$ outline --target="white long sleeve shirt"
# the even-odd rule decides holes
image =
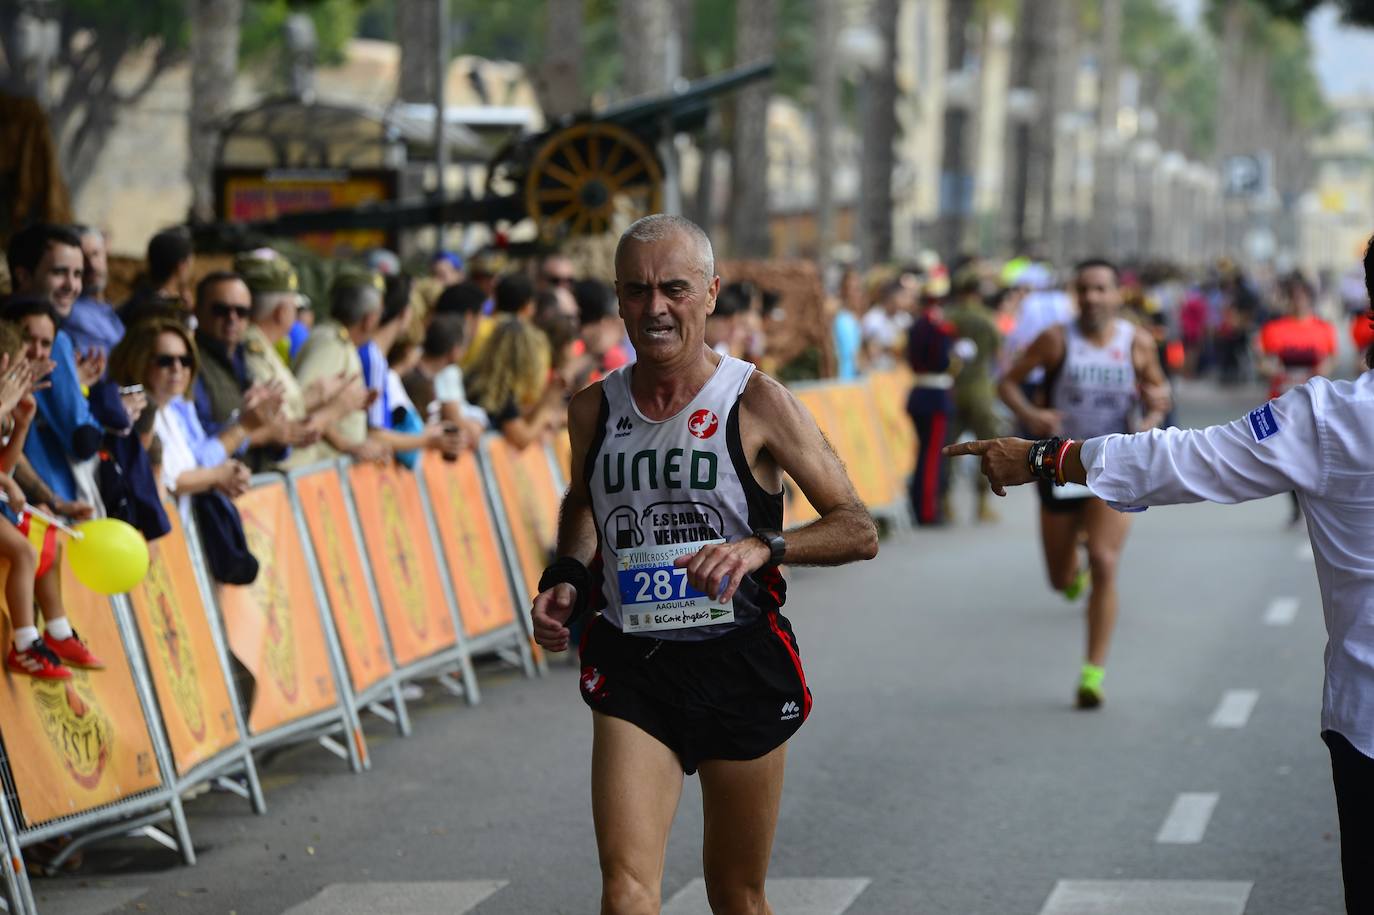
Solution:
[[[1114,435],[1088,440],[1081,449],[1091,491],[1119,509],[1204,501],[1235,503],[1295,490],[1307,520],[1327,629],[1322,727],[1340,733],[1366,756],[1374,757],[1374,374],[1371,370],[1352,382],[1315,378],[1233,422],[1198,430],[1157,429],[1135,435]]]

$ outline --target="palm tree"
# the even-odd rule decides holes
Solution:
[[[771,79],[757,82],[737,93],[735,101],[731,156],[731,191],[730,237],[732,252],[739,257],[766,257],[771,249],[768,201],[767,111],[773,83]],[[736,5],[736,64],[741,65],[772,57],[776,49],[778,0],[752,0]]]
[[[871,23],[877,34],[883,38],[884,52],[877,68],[867,76],[867,85],[861,93],[864,102],[861,114],[863,145],[861,168],[862,224],[856,225],[855,231],[862,261],[866,266],[891,259],[893,243],[893,208],[892,177],[895,165],[895,146],[898,132],[896,75],[898,0],[875,0],[871,14]]]
[[[815,0],[814,23],[816,34],[814,49],[814,129],[816,145],[814,160],[816,194],[815,201],[818,258],[823,266],[828,263],[835,242],[833,176],[836,161],[834,137],[838,124],[839,90],[837,47],[839,20],[837,0]]]
[[[188,129],[189,160],[187,172],[192,191],[190,218],[194,221],[210,221],[214,219],[214,192],[212,181],[219,125],[232,109],[233,90],[238,64],[243,0],[189,0],[190,26],[191,94]]]

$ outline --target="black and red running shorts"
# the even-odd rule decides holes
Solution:
[[[779,613],[773,611],[735,631],[704,641],[667,641],[641,635],[626,635],[598,614],[589,625],[582,639],[580,691],[583,699],[593,710],[631,722],[675,752],[686,774],[693,774],[702,760],[748,760],[762,757],[788,740],[808,717],[812,703],[791,624]]]

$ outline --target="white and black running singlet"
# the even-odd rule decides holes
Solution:
[[[742,540],[757,529],[782,529],[782,493],[765,493],[752,474],[739,436],[739,399],[755,367],[727,355],[692,401],[674,416],[658,422],[643,417],[628,387],[633,364],[611,372],[604,380],[600,420],[584,466],[599,538],[606,621],[627,633],[680,641],[707,640],[758,620],[763,613],[781,606],[786,591],[781,575],[772,567],[747,576],[729,605],[690,586],[685,570],[674,568],[674,559],[714,542]]]
[[[1131,431],[1132,415],[1137,408],[1139,397],[1132,352],[1136,327],[1124,318],[1114,321],[1111,338],[1107,345],[1100,347],[1084,337],[1074,321],[1065,325],[1066,348],[1064,361],[1057,373],[1050,391],[1050,406],[1064,415],[1061,435],[1081,441],[1098,436]]]

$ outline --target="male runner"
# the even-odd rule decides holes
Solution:
[[[1106,260],[1087,260],[1075,267],[1074,285],[1079,312],[1076,320],[1048,328],[1020,355],[999,383],[999,393],[1026,429],[1036,436],[1066,436],[1080,440],[1095,436],[1148,429],[1159,424],[1168,411],[1170,398],[1154,341],[1149,332],[1117,316],[1122,303],[1117,267]],[[1092,587],[1087,609],[1087,645],[1076,696],[1078,708],[1095,709],[1103,702],[1104,667],[1117,614],[1116,568],[1130,525],[1130,516],[1115,512],[1083,487],[1042,485],[1040,522],[1045,559],[1052,586],[1075,600],[1084,583],[1078,555],[1079,540],[1085,536]],[[1021,383],[1038,367],[1046,371],[1047,406],[1032,405],[1023,392]],[[1143,401],[1147,415],[1137,418]]]
[[[686,774],[700,770],[704,809],[704,871],[709,901],[714,913],[770,913],[763,890],[780,800],[787,742],[812,706],[790,625],[779,611],[786,589],[777,564],[837,564],[877,555],[877,528],[811,416],[786,389],[745,362],[715,353],[704,343],[705,322],[720,288],[709,241],[700,228],[680,217],[654,214],[633,224],[620,239],[615,259],[620,310],[639,360],[576,394],[568,410],[574,467],[559,521],[558,560],[545,572],[531,610],[535,639],[549,651],[567,648],[570,619],[590,604],[605,602],[581,641],[581,695],[593,711],[592,805],[603,884],[601,910],[605,914],[658,912],[667,838]],[[789,474],[820,512],[820,520],[782,536],[782,472]]]

